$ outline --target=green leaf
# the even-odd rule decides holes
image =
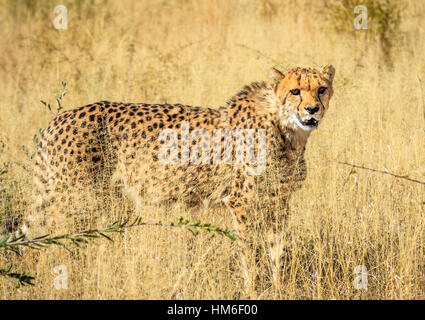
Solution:
[[[0,241],[0,246],[2,246],[7,242],[10,237],[10,235],[8,235]]]

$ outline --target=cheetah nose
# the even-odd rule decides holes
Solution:
[[[304,109],[306,109],[308,113],[312,115],[318,112],[319,111],[319,107],[317,106],[308,106]]]

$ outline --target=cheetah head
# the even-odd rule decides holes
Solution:
[[[292,129],[297,130],[310,131],[317,128],[329,106],[329,102],[333,92],[332,86],[335,70],[332,65],[328,65],[321,70],[301,68],[294,68],[284,74],[276,69],[272,68],[272,77],[276,82],[275,91],[278,101],[280,121],[286,126],[292,127]]]

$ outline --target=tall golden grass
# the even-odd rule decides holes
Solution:
[[[331,63],[336,67],[335,94],[325,120],[309,140],[306,153],[308,177],[303,186],[292,198],[288,226],[283,235],[286,240],[286,262],[282,288],[267,287],[258,297],[266,299],[425,299],[425,185],[327,161],[338,160],[425,180],[425,10],[423,1],[404,1],[399,34],[392,50],[392,68],[382,62],[382,51],[377,39],[364,36],[369,30],[335,31],[329,16],[329,0],[322,5],[315,1],[257,1],[191,0],[65,1],[69,14],[68,30],[56,30],[53,26],[53,8],[61,1],[22,1],[0,0],[0,173],[0,217],[23,214],[31,202],[31,157],[35,149],[33,138],[39,128],[44,128],[53,116],[39,101],[54,101],[53,93],[61,91],[61,81],[67,81],[69,93],[62,99],[67,109],[101,100],[156,103],[160,102],[179,103],[217,107],[222,105],[245,84],[267,78],[270,67],[319,66]],[[16,288],[16,283],[0,277],[0,298],[5,299],[235,299],[251,297],[244,289],[242,271],[237,259],[238,246],[227,239],[202,232],[196,238],[186,231],[156,227],[143,227],[114,236],[115,243],[97,240],[80,249],[55,247],[35,252],[27,252],[21,257],[0,256],[0,267],[11,263],[19,271],[35,270],[36,286]],[[146,207],[143,214],[147,221],[178,221],[179,216],[229,227],[233,224],[231,214],[223,209],[188,212],[178,207],[171,209]],[[132,213],[132,204],[112,197],[88,209],[81,205],[81,215],[87,218],[101,216],[96,225],[105,225]],[[67,291],[54,288],[56,265],[65,265],[69,275]],[[368,269],[367,290],[355,289],[355,268],[361,264]]]

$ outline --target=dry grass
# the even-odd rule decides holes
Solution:
[[[314,1],[226,1],[222,0],[114,1],[66,1],[69,12],[69,30],[54,30],[52,23],[55,1],[0,1],[0,141],[0,164],[8,172],[0,176],[0,215],[14,215],[24,212],[30,200],[31,162],[25,151],[30,155],[34,152],[32,137],[54,116],[39,103],[40,99],[53,101],[52,93],[60,92],[62,79],[67,81],[69,93],[63,100],[68,109],[100,100],[139,102],[175,102],[216,107],[222,105],[246,83],[267,78],[269,67],[318,66],[331,63],[336,67],[335,92],[331,107],[321,128],[312,134],[307,147],[308,179],[291,200],[291,211],[285,236],[289,248],[283,288],[265,290],[261,297],[268,299],[425,299],[425,186],[329,162],[325,159],[336,159],[425,180],[425,54],[422,46],[425,41],[425,3],[407,0],[402,13],[402,38],[393,50],[393,65],[391,69],[382,64],[379,44],[359,34],[337,34],[325,17],[328,13]],[[242,273],[236,259],[237,245],[225,238],[202,234],[194,238],[186,231],[152,227],[144,227],[115,236],[116,243],[98,240],[81,249],[52,248],[11,260],[18,270],[34,270],[37,278],[35,287],[16,288],[16,283],[0,278],[0,298],[5,299],[111,299],[122,298],[231,299],[248,297],[243,289]],[[146,220],[176,221],[180,216],[232,227],[232,218],[226,210],[185,212],[181,209],[146,208]],[[87,217],[103,215],[100,225],[131,213],[131,204],[111,199],[103,206],[81,212]],[[55,290],[53,285],[55,265],[66,265],[69,273],[69,290]],[[354,270],[357,265],[365,265],[369,272],[368,291],[353,288]],[[0,266],[10,263],[3,256]]]

